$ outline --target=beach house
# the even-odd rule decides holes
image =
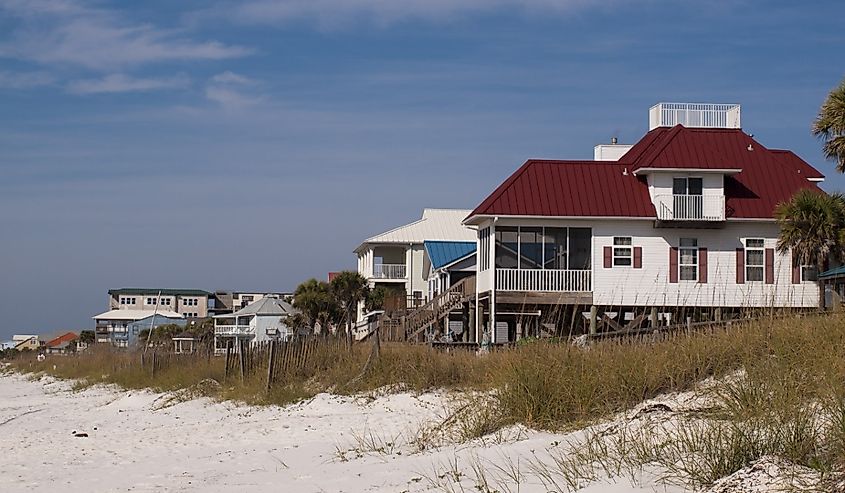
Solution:
[[[384,287],[404,295],[408,307],[420,306],[426,302],[430,293],[431,264],[426,253],[425,241],[460,242],[475,242],[475,231],[461,223],[471,211],[459,209],[425,209],[420,219],[364,240],[355,250],[358,260],[358,272],[368,280],[370,288]],[[364,313],[359,313],[360,320]]]
[[[208,316],[209,299],[213,296],[209,292],[197,289],[170,289],[148,288],[123,288],[109,290],[109,310],[155,311],[155,309],[174,312],[185,318],[204,318]]]
[[[269,295],[232,313],[214,316],[214,328],[215,352],[224,353],[228,346],[238,350],[242,341],[251,344],[274,340],[285,341],[295,334],[287,319],[297,312],[288,302],[274,295]]]
[[[770,308],[811,309],[818,305],[817,274],[813,266],[798,264],[789,252],[779,253],[776,248],[779,231],[773,209],[801,189],[817,190],[825,176],[791,151],[771,149],[742,130],[739,105],[662,103],[650,108],[648,132],[634,145],[595,149],[596,160],[528,160],[467,215],[463,223],[477,232],[477,253],[473,325],[476,341],[509,342],[525,336],[578,331],[621,330],[700,319],[721,319],[744,310]]]

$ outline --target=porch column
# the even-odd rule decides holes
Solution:
[[[598,307],[593,304],[590,308],[590,317],[589,334],[597,334],[597,323]]]

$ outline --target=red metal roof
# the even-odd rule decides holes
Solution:
[[[625,166],[614,162],[535,160],[529,160],[475,209],[470,215],[511,215],[585,217],[617,216],[622,217],[655,217],[655,212],[644,179],[633,176]]]
[[[743,171],[725,177],[726,212],[727,218],[755,218],[772,219],[775,205],[789,199],[796,191],[806,188],[821,191],[809,178],[823,178],[822,174],[790,151],[769,150],[739,129],[687,128],[679,125],[671,128],[657,128],[649,132],[617,162],[529,160],[479,205],[470,215],[514,215],[570,217],[655,217],[645,178],[634,176],[633,171],[645,168],[736,169]]]

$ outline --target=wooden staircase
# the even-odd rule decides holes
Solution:
[[[404,317],[404,332],[406,341],[415,341],[426,328],[448,316],[450,312],[458,308],[465,302],[475,296],[476,284],[476,278],[472,276],[461,280],[419,308]]]

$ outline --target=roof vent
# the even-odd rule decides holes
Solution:
[[[741,128],[741,108],[739,104],[682,103],[658,103],[649,109],[649,130],[659,127],[671,127],[679,124],[691,128],[725,128],[736,129]]]

